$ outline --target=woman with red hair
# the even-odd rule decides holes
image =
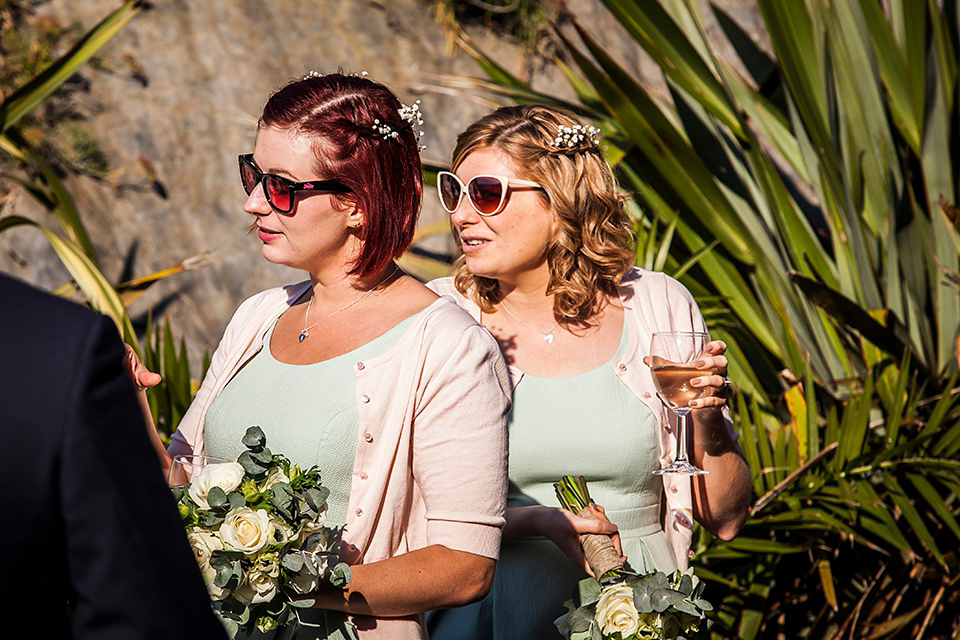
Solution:
[[[329,489],[327,526],[343,526],[340,560],[352,565],[352,580],[345,588],[323,587],[313,594],[317,608],[347,613],[363,638],[425,638],[421,612],[478,601],[490,588],[500,542],[506,485],[505,418],[509,404],[509,380],[498,346],[487,331],[449,299],[441,298],[401,271],[394,262],[411,244],[422,195],[418,106],[405,107],[387,87],[359,76],[310,74],[277,90],[263,108],[254,152],[238,157],[246,204],[266,260],[308,272],[308,281],[263,292],[243,302],[229,324],[200,390],[166,450],[155,440],[165,467],[175,454],[205,454],[233,460],[244,449],[240,439],[247,427],[259,424],[272,448],[303,468],[318,466]],[[134,377],[143,388],[157,379],[135,364]],[[300,637],[328,637],[319,611],[321,629],[300,628]]]

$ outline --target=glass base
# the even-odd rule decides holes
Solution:
[[[708,475],[709,472],[701,469],[685,461],[677,461],[664,468],[653,471],[653,475],[689,475],[693,476],[704,475]]]

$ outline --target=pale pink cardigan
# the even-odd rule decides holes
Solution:
[[[630,341],[623,355],[611,364],[615,373],[634,394],[649,407],[664,428],[660,429],[661,464],[665,466],[673,460],[676,442],[675,428],[676,416],[659,400],[649,369],[642,361],[649,348],[651,333],[658,331],[706,331],[706,327],[695,301],[683,285],[662,273],[632,267],[619,286],[620,299],[625,311],[625,320],[629,325]],[[667,507],[662,514],[662,525],[679,567],[684,570],[688,567],[692,534],[692,485],[688,476],[663,475],[664,493]],[[477,320],[481,320],[480,308],[472,299],[463,297],[454,286],[452,278],[440,278],[427,285],[438,294],[452,297]],[[514,386],[524,373],[511,365],[509,369]],[[728,410],[724,409],[725,420],[732,437],[736,438]],[[576,475],[575,461],[571,461],[570,474]]]
[[[440,298],[419,315],[397,344],[379,357],[354,364],[360,429],[340,559],[350,564],[374,562],[433,544],[498,559],[507,480],[506,415],[509,409],[510,382],[500,350],[490,334],[448,298]],[[229,323],[198,393],[174,435],[169,453],[204,453],[203,419],[212,401],[244,363],[262,348],[264,334],[277,317],[304,293],[310,282],[262,292],[243,302]],[[426,638],[421,616],[377,618],[355,616],[362,638]]]

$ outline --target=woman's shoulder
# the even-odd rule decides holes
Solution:
[[[665,296],[672,299],[679,295],[685,299],[692,299],[691,295],[684,285],[674,278],[662,272],[650,270],[638,267],[632,267],[623,277],[619,285],[622,297],[624,293],[649,298],[657,298]]]
[[[274,315],[278,315],[304,293],[310,285],[310,280],[298,283],[264,290],[249,297],[240,304],[234,313],[228,325],[228,329],[232,326],[244,325],[251,321],[257,321]]]
[[[453,277],[436,278],[425,285],[440,296],[449,298],[458,306],[463,309],[476,320],[479,320],[480,314],[480,309],[476,302],[473,298],[464,295],[456,288]]]

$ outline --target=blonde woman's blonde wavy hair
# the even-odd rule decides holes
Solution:
[[[488,149],[499,151],[511,159],[519,175],[510,177],[538,182],[545,190],[539,193],[556,218],[557,232],[546,252],[550,278],[546,293],[554,295],[554,314],[559,322],[582,324],[599,311],[607,298],[617,298],[617,285],[635,261],[632,223],[624,208],[625,197],[618,191],[616,179],[597,144],[587,140],[574,147],[556,146],[559,127],[583,125],[571,112],[543,105],[503,106],[475,122],[459,135],[453,156],[452,171],[456,169],[471,152]],[[497,280],[471,274],[461,253],[454,265],[454,283],[460,293],[472,299],[488,314],[501,297]]]

